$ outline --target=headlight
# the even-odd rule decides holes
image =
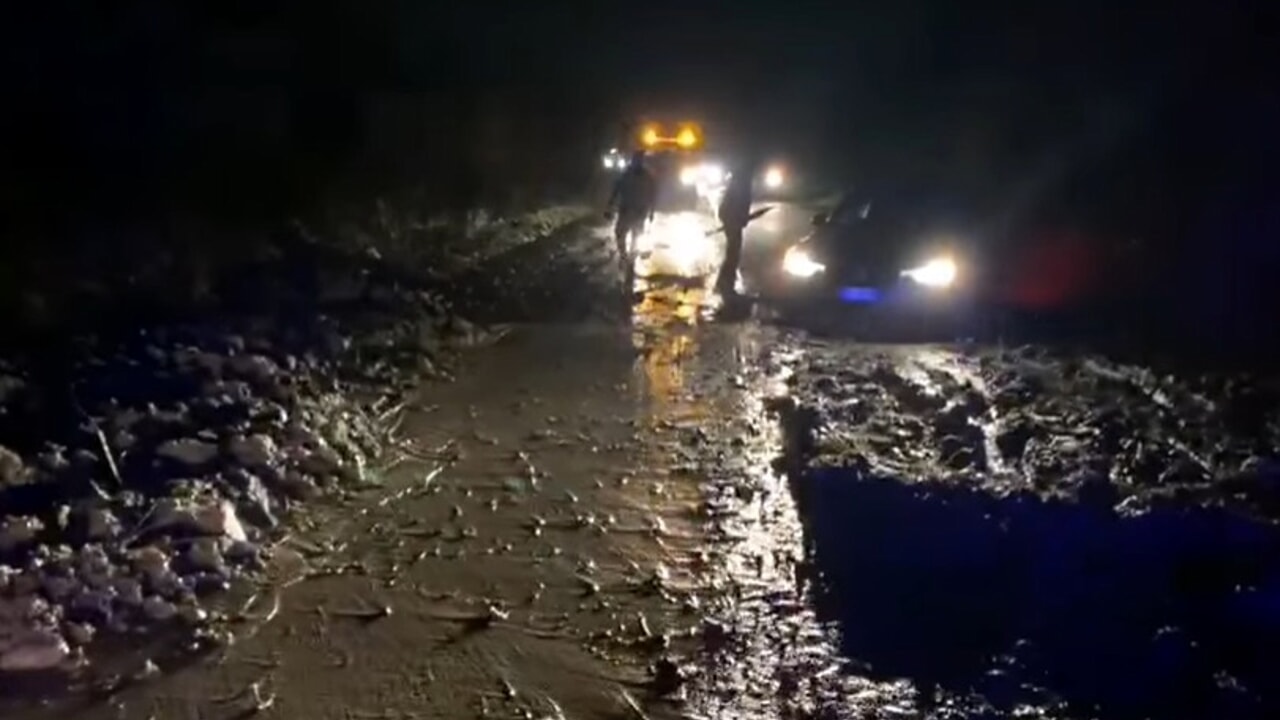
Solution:
[[[702,169],[703,177],[706,182],[713,185],[717,185],[723,183],[725,179],[725,172],[721,166],[713,164],[705,164]]]
[[[766,170],[764,178],[765,186],[770,189],[776,189],[781,187],[784,182],[784,175],[781,169],[776,167],[772,167]]]
[[[610,169],[614,168],[615,164],[614,158],[611,156],[605,156],[603,159],[603,164],[606,169]]]
[[[680,170],[679,179],[680,183],[684,186],[691,186],[695,184],[698,176],[698,169],[695,167],[685,167]]]
[[[936,258],[921,266],[907,270],[902,271],[902,276],[907,277],[922,285],[939,288],[945,288],[950,286],[954,283],[957,273],[957,265],[949,258]]]
[[[790,275],[801,278],[809,278],[825,270],[825,265],[814,261],[807,251],[797,246],[793,246],[785,253],[782,265],[784,272]]]

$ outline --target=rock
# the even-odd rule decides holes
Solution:
[[[32,672],[56,669],[71,658],[71,650],[67,643],[56,631],[47,629],[26,631],[13,639],[0,642],[0,672]]]
[[[207,612],[198,606],[194,605],[185,605],[178,609],[178,614],[182,621],[189,625],[198,625],[204,623],[209,617]]]
[[[116,595],[117,601],[128,607],[136,607],[141,605],[143,601],[143,596],[142,585],[136,578],[121,576],[112,579],[112,586]]]
[[[10,593],[19,601],[25,602],[33,598],[33,594],[40,588],[40,577],[36,572],[23,570],[13,574],[10,579]],[[43,606],[46,611],[48,606]]]
[[[198,538],[192,542],[183,556],[184,563],[190,568],[197,571],[223,574],[227,574],[227,567],[221,549],[217,540],[212,538]]]
[[[278,451],[275,442],[270,436],[263,434],[257,434],[247,437],[237,437],[232,440],[229,448],[230,452],[237,462],[246,467],[255,468],[270,464],[275,458]]]
[[[88,622],[98,626],[107,624],[112,616],[112,607],[113,595],[108,591],[83,589],[66,607],[66,619],[76,622]]]
[[[253,384],[261,386],[270,383],[280,372],[279,368],[274,361],[262,355],[250,354],[231,357],[227,362],[227,370],[236,376],[243,378]]]
[[[254,525],[270,529],[275,528],[278,524],[278,520],[273,511],[274,503],[272,497],[261,479],[257,475],[249,474],[242,489],[244,496],[240,501],[238,507],[245,520]]]
[[[113,565],[105,550],[99,544],[84,546],[77,555],[77,573],[82,577],[101,574],[108,575],[113,571]]]
[[[211,443],[191,438],[171,440],[160,445],[156,450],[156,455],[193,467],[207,464],[218,457],[218,447]]]
[[[320,490],[311,478],[301,473],[294,471],[289,471],[284,474],[279,483],[280,490],[288,497],[298,500],[305,500],[313,498],[319,494]]]
[[[38,585],[25,589],[11,598],[0,598],[0,626],[19,624],[37,624],[46,620],[51,613],[51,609],[47,601],[34,593]],[[18,577],[25,577],[38,582],[38,578],[29,573],[24,573]],[[13,583],[15,589],[21,583]]]
[[[154,546],[146,546],[133,551],[129,556],[133,569],[149,579],[169,571],[169,555],[159,548]]]
[[[96,632],[94,626],[84,623],[67,623],[64,628],[64,637],[73,644],[82,646],[91,643]]]
[[[298,463],[298,469],[307,474],[319,477],[325,477],[339,473],[342,468],[342,462],[337,452],[331,448],[326,446],[310,452]]]
[[[43,451],[37,456],[37,463],[40,468],[50,473],[58,473],[63,472],[71,467],[71,463],[66,454],[66,447],[52,443],[47,445]],[[0,485],[4,484],[0,481]]]
[[[35,542],[39,532],[45,528],[38,518],[30,516],[9,516],[0,522],[0,553],[8,553]]]
[[[24,485],[32,481],[34,474],[32,470],[25,465],[21,457],[6,447],[0,444],[0,488]]]
[[[62,603],[73,596],[81,585],[76,578],[70,576],[56,575],[46,573],[41,576],[41,589],[45,596],[56,603]]]
[[[197,520],[206,533],[214,535],[224,536],[236,541],[247,541],[247,535],[236,513],[234,505],[227,501],[223,501],[214,506],[206,506],[197,513]]]
[[[74,516],[72,526],[78,530],[78,536],[89,542],[99,542],[116,537],[121,532],[121,523],[109,509],[101,507],[87,507],[78,509]]]
[[[173,619],[177,614],[177,609],[173,604],[162,598],[154,595],[146,597],[142,604],[142,611],[145,617],[154,622],[164,622]]]
[[[235,540],[247,540],[247,535],[236,513],[234,505],[228,501],[213,501],[202,503],[184,503],[171,499],[157,501],[152,523],[147,530],[158,532],[175,532],[211,536],[225,536]]]

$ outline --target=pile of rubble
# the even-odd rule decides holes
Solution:
[[[79,338],[0,366],[0,674],[73,669],[84,664],[94,638],[175,624],[199,626],[207,617],[201,601],[242,575],[263,569],[272,534],[296,504],[321,494],[380,483],[379,458],[393,439],[409,391],[425,378],[447,378],[456,347],[483,342],[494,335],[456,316],[440,294],[368,251],[351,259],[316,245],[309,259],[292,250],[251,267],[223,286],[225,305],[249,299],[234,311],[112,338]]]
[[[124,348],[107,357],[93,354],[77,366],[69,400],[79,421],[63,437],[24,457],[6,446],[0,449],[0,671],[46,669],[76,662],[79,649],[101,631],[122,632],[141,624],[178,619],[196,623],[201,619],[200,596],[226,587],[238,571],[261,568],[264,542],[293,504],[339,486],[377,482],[373,463],[391,433],[397,394],[385,386],[339,379],[347,362],[314,354],[297,355],[236,336],[210,337],[206,342],[184,342],[174,333],[161,333],[139,349]],[[23,377],[5,374],[6,414],[22,415],[37,398]],[[362,393],[373,402],[354,401]]]

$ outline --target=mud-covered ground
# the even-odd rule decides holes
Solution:
[[[452,383],[430,383],[405,401],[402,455],[377,487],[357,486],[304,505],[272,539],[265,571],[222,597],[229,633],[192,648],[156,632],[130,641],[55,703],[6,710],[11,717],[199,718],[698,718],[1275,717],[1277,667],[1268,651],[1280,640],[1277,561],[1276,389],[1263,378],[1172,375],[1099,357],[1063,356],[1041,348],[877,346],[813,337],[755,320],[717,321],[698,282],[645,281],[629,313],[609,271],[608,232],[573,232],[476,271],[508,273],[515,325],[498,344],[464,354]],[[640,275],[703,274],[711,268],[718,245],[712,240],[698,253],[655,250]],[[669,216],[657,225],[667,234],[705,235],[700,220]],[[748,256],[769,257],[782,227],[754,240]],[[503,320],[497,289],[472,301]]]
[[[1001,717],[1039,707],[1067,717],[1275,717],[1280,666],[1272,651],[1279,636],[1280,533],[1275,525],[1280,477],[1275,455],[1280,429],[1276,386],[1262,378],[1170,375],[1097,357],[1065,356],[1039,348],[874,347],[809,341],[801,344],[787,412],[797,491],[815,561],[824,578],[823,616],[840,624],[843,651],[875,676],[905,678],[934,691],[937,703],[977,705]]]

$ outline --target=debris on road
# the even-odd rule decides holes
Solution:
[[[101,636],[211,617],[201,605],[240,577],[257,575],[275,545],[269,541],[300,503],[320,495],[380,485],[393,467],[428,461],[398,439],[414,386],[427,379],[448,380],[452,354],[502,335],[460,317],[444,296],[455,289],[445,270],[460,273],[561,231],[578,220],[582,212],[566,210],[523,225],[495,222],[484,242],[459,243],[425,273],[381,259],[383,253],[358,253],[300,231],[279,248],[236,269],[219,292],[227,307],[201,317],[113,334],[75,336],[54,351],[0,360],[0,674],[83,667]],[[247,618],[266,622],[279,610],[278,594],[273,609]],[[420,487],[427,489],[442,466],[438,459]]]
[[[1274,459],[1280,448],[1280,391],[1272,378],[1167,374],[1097,358],[1030,348],[958,352],[936,347],[873,347],[817,342],[806,344],[789,383],[796,407],[781,414],[790,441],[788,461],[818,568],[841,624],[849,657],[876,669],[875,677],[905,678],[930,689],[928,700],[940,705],[976,699],[998,716],[1033,706],[1060,716],[1173,717],[1195,706],[1197,716],[1261,717],[1280,713],[1279,664],[1268,649],[1280,639],[1273,587],[1280,574],[1280,517]]]

